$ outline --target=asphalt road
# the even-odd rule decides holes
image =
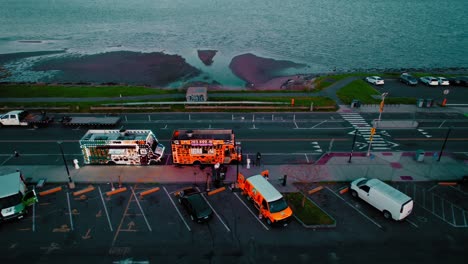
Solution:
[[[169,165],[171,161],[169,148],[172,132],[176,129],[234,129],[237,141],[241,141],[244,155],[252,155],[261,151],[264,164],[301,163],[309,163],[328,151],[350,151],[356,124],[352,121],[343,119],[346,114],[332,113],[221,113],[159,113],[157,114],[122,114],[123,123],[117,128],[134,129],[152,129],[159,139],[167,148],[168,157],[164,162]],[[415,151],[420,149],[430,152],[439,152],[451,126],[447,143],[445,147],[445,152],[465,152],[468,148],[468,118],[458,113],[383,113],[382,120],[413,120],[419,122],[419,127],[415,129],[390,129],[378,130],[371,145],[371,151]],[[46,128],[5,127],[0,130],[0,156],[4,157],[0,163],[5,165],[20,164],[60,164],[60,154],[57,142],[61,141],[65,153],[69,159],[77,158],[81,161],[81,152],[78,141],[86,133],[87,128],[74,128],[62,127],[58,123]],[[367,152],[369,145],[369,134],[371,121],[378,118],[378,114],[357,114],[360,120],[358,126],[363,126],[356,140],[355,151]],[[21,154],[21,159],[9,159],[15,150]]]

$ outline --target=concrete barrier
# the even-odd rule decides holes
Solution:
[[[458,184],[455,182],[439,182],[438,184],[442,186],[454,186]]]
[[[79,191],[73,192],[73,196],[78,196],[83,194],[94,190],[95,189],[91,184],[90,186],[86,188]]]
[[[347,187],[339,191],[341,193],[339,194],[343,194],[349,191],[349,187]]]
[[[313,189],[308,191],[309,196],[310,195],[315,193],[323,189],[323,186],[319,186]]]
[[[112,191],[106,192],[106,195],[109,197],[115,194],[117,194],[125,191],[128,189],[125,187],[117,189],[116,189]]]
[[[149,194],[154,193],[160,190],[160,187],[155,187],[157,188],[154,188],[144,191],[140,193],[140,199],[143,199],[144,196]]]
[[[210,196],[223,191],[227,188],[224,187],[223,187],[216,189],[207,193],[209,196]]]
[[[58,192],[62,190],[62,187],[55,187],[57,188],[48,189],[50,190],[43,191],[38,194],[41,196],[43,196]]]

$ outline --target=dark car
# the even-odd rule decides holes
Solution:
[[[402,75],[401,73],[399,80],[401,80],[399,81],[408,85],[414,86],[418,84],[418,80],[414,77],[411,75],[407,73],[403,73]]]
[[[468,87],[468,76],[457,76],[459,77],[454,77],[448,78],[450,85],[459,86],[461,86]]]
[[[179,203],[186,209],[190,216],[192,220],[200,223],[208,221],[212,218],[213,212],[211,208],[205,199],[199,191],[192,187],[188,187],[176,193]]]

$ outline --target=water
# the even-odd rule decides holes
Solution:
[[[248,52],[261,56],[309,64],[311,73],[329,72],[333,69],[344,70],[383,68],[427,68],[468,67],[468,57],[466,53],[468,45],[468,19],[466,15],[468,4],[466,0],[342,0],[257,0],[108,0],[0,0],[0,53],[64,49],[71,53],[90,54],[108,51],[123,50],[151,52],[156,51],[182,55],[191,64],[199,68],[216,80],[228,85],[244,84],[230,72],[228,65],[233,56]],[[197,49],[219,49],[212,66],[207,67],[200,62],[196,54]],[[28,60],[16,63],[22,70],[27,69]],[[27,78],[28,74],[24,74],[17,78]],[[37,40],[42,42],[19,42]],[[35,78],[38,73],[30,73]]]

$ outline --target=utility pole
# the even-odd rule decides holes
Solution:
[[[373,125],[373,126],[371,129],[371,135],[369,141],[369,146],[367,154],[367,156],[370,156],[370,152],[372,143],[373,135],[375,134],[376,130],[376,128],[380,125],[381,117],[384,108],[384,104],[385,98],[388,94],[388,92],[386,92],[381,95],[382,100],[380,104],[379,112],[379,116],[377,120],[374,120]]]
[[[450,127],[447,132],[444,142],[440,151],[439,156],[437,161],[440,162],[441,157],[443,153],[443,151],[445,147],[447,141],[452,128]]]
[[[75,188],[75,184],[72,180],[70,175],[69,170],[64,154],[62,146],[62,142],[60,141],[56,142],[58,143],[61,153],[64,163],[67,172],[68,178],[68,184],[70,189],[74,189]]]
[[[354,149],[357,135],[358,134],[358,130],[356,128],[354,135],[352,146],[350,156],[348,162],[349,163],[351,163],[351,161],[353,154]]]

